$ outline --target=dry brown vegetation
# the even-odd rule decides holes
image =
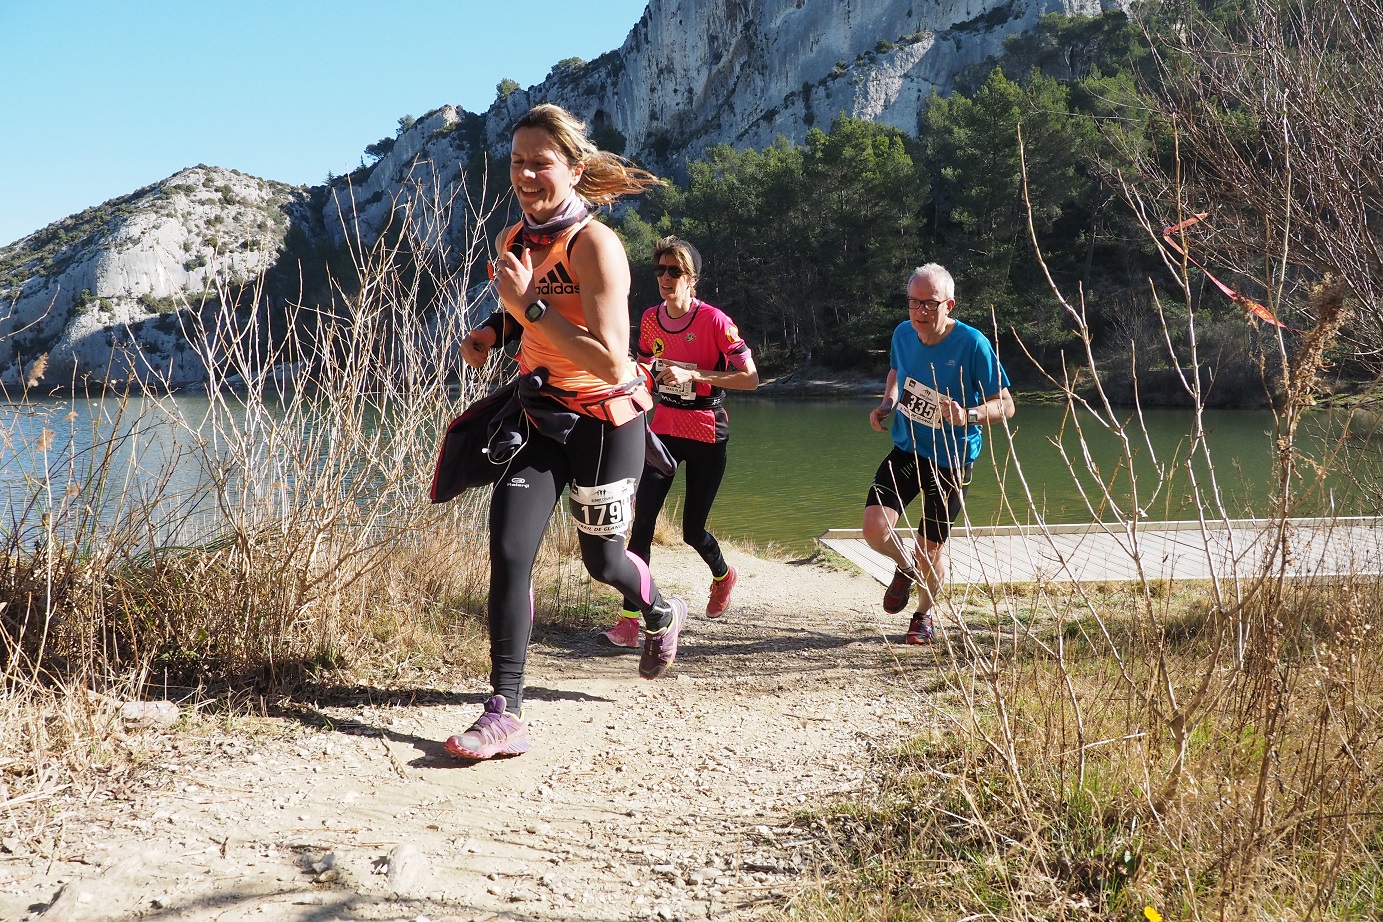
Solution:
[[[1376,578],[1284,584],[1279,595],[1259,593],[1232,614],[1217,607],[1213,587],[1200,583],[1157,592],[1136,588],[1000,592],[953,603],[962,630],[949,632],[937,679],[915,691],[931,703],[947,727],[876,763],[877,792],[802,821],[834,844],[822,853],[831,877],[797,908],[796,917],[822,919],[1138,919],[1149,906],[1167,918],[1366,919],[1383,895],[1379,863],[1381,743],[1377,616],[1383,596]],[[1253,645],[1238,656],[1232,652],[1241,628]]]

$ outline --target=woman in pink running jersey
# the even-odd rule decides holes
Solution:
[[[686,468],[682,539],[699,553],[710,569],[712,578],[706,614],[713,619],[725,613],[738,575],[726,561],[715,538],[705,526],[726,467],[729,420],[723,405],[724,390],[755,390],[759,381],[751,352],[727,314],[695,297],[695,287],[701,271],[701,255],[691,243],[671,235],[656,242],[653,254],[655,274],[664,302],[643,313],[636,351],[640,361],[653,366],[658,401],[651,424],[677,464]],[[656,520],[676,474],[664,475],[646,464],[638,487],[628,550],[645,561],[649,559]],[[639,602],[626,597],[619,623],[599,636],[609,646],[639,648]]]

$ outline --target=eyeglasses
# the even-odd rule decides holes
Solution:
[[[916,299],[908,297],[907,301],[909,310],[929,310],[933,311],[938,310],[941,306],[949,301],[949,299],[938,300],[926,299]]]
[[[660,277],[666,274],[673,279],[680,279],[687,273],[682,267],[659,264],[654,269],[655,277]]]

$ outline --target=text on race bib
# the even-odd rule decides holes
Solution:
[[[578,531],[597,536],[605,536],[626,533],[632,518],[632,502],[636,489],[637,482],[633,477],[610,484],[585,487],[572,484],[569,495],[569,508]]]
[[[916,423],[936,429],[942,428],[945,423],[942,408],[945,398],[936,390],[908,376],[904,383],[897,408],[902,415]]]
[[[668,395],[686,401],[695,400],[695,383],[689,379],[686,383],[679,385],[667,385],[660,382],[655,386],[658,393]],[[668,365],[684,368],[692,369],[697,366],[691,362],[682,362],[660,358],[653,363],[653,372],[656,377]]]

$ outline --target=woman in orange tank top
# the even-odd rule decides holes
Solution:
[[[674,661],[687,608],[680,599],[664,599],[651,579],[646,563],[624,549],[634,493],[644,463],[647,392],[629,349],[629,273],[627,256],[615,232],[590,218],[591,206],[609,203],[661,181],[613,154],[598,150],[586,135],[584,124],[558,105],[538,105],[519,119],[512,137],[510,180],[524,217],[497,240],[496,287],[506,323],[517,322],[523,329],[519,360],[521,372],[542,378],[562,395],[527,409],[524,443],[493,488],[490,511],[490,591],[488,604],[494,691],[476,724],[447,741],[446,749],[460,758],[483,759],[526,752],[530,742],[522,714],[523,670],[532,624],[532,566],[555,504],[566,487],[585,567],[592,577],[639,601],[646,632],[638,671],[647,680],[661,676]],[[497,338],[496,324],[475,329],[463,344],[463,358],[474,367],[484,363]],[[575,423],[558,437],[533,422],[553,409],[570,414]]]

